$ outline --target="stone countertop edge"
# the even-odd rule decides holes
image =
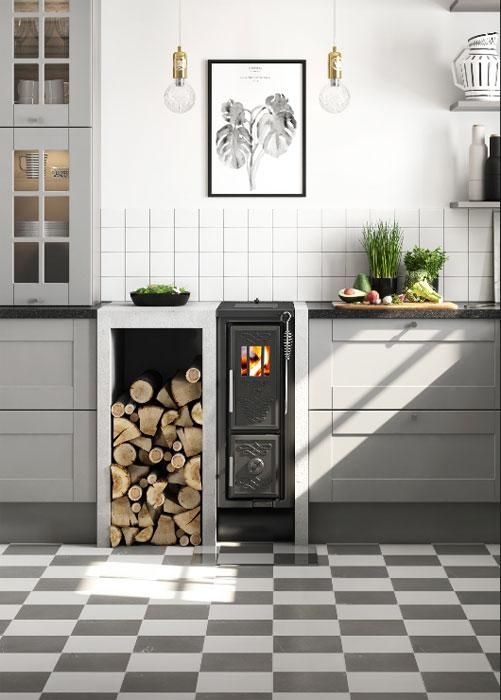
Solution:
[[[4,306],[0,306],[0,319],[95,319],[97,316],[97,311],[100,305],[98,304],[91,306]]]
[[[469,319],[488,319],[501,320],[501,306],[494,303],[490,304],[458,303],[458,310],[412,309],[386,309],[370,310],[360,309],[356,311],[345,309],[339,306],[334,307],[330,302],[307,302],[309,319],[355,319],[359,318],[368,319],[456,319],[460,318]]]

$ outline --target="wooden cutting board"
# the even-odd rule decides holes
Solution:
[[[407,310],[458,310],[458,305],[452,302],[447,302],[435,303],[427,302],[417,303],[405,302],[401,304],[393,304],[385,305],[381,303],[378,305],[358,303],[332,302],[334,307],[355,312],[362,310],[387,311],[398,310],[402,311]]]

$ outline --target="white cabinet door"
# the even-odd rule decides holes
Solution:
[[[33,126],[41,127],[66,126],[92,126],[92,26],[93,0],[4,0],[0,1],[0,126]]]

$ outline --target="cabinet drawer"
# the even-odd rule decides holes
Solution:
[[[499,471],[499,411],[310,411],[309,426],[309,454],[310,500],[318,502],[335,501],[345,502],[384,501],[417,502],[498,501]]]
[[[40,409],[47,410],[96,409],[96,321],[87,319],[73,320],[11,319],[0,321],[0,410]]]
[[[477,342],[494,341],[495,335],[495,321],[476,319],[397,319],[380,318],[376,319],[332,320],[332,341],[362,342],[404,342],[408,341],[417,342],[460,342],[464,341]]]
[[[96,502],[96,413],[92,411],[0,411],[0,453],[3,457],[0,472],[0,502]]]

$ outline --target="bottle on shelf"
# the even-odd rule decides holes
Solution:
[[[501,199],[501,137],[498,135],[490,135],[490,149],[489,156],[486,161],[485,168],[485,200],[498,203]]]
[[[487,157],[487,148],[485,140],[485,126],[477,124],[472,126],[472,142],[469,149],[469,164],[468,187],[468,199],[471,201],[483,201],[485,198],[485,168]]]

